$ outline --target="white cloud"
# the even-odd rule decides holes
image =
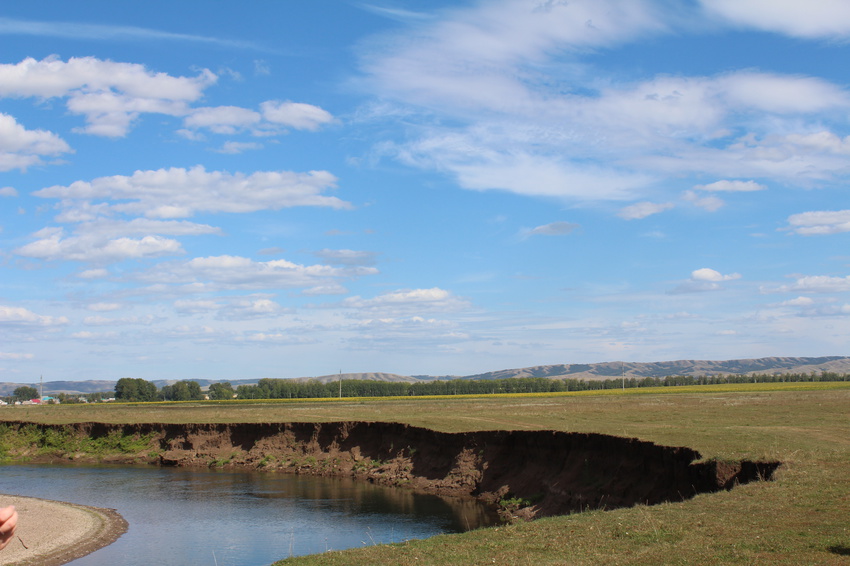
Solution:
[[[78,39],[120,41],[141,39],[147,41],[172,41],[206,43],[245,49],[258,49],[255,45],[249,42],[237,41],[213,37],[174,33],[160,30],[133,26],[117,26],[74,22],[44,21],[37,21],[6,18],[0,18],[0,34],[9,35],[27,35]]]
[[[567,235],[571,233],[581,226],[577,224],[563,221],[559,221],[529,229],[523,229],[521,234],[526,237],[536,235],[554,236]]]
[[[261,104],[261,109],[263,116],[268,122],[300,130],[317,131],[321,126],[333,122],[333,116],[323,109],[313,105],[288,101],[267,101]]]
[[[96,268],[94,269],[88,269],[80,272],[76,276],[83,279],[98,279],[107,277],[109,274],[109,270],[102,268]]]
[[[98,312],[105,312],[114,311],[120,309],[122,305],[119,303],[94,303],[87,306],[86,308],[93,311]]]
[[[708,12],[723,18],[734,24],[804,38],[845,38],[850,36],[850,5],[843,0],[817,0],[805,3],[793,0],[701,0],[702,5]]]
[[[800,235],[826,235],[846,232],[850,232],[850,210],[839,210],[835,211],[814,211],[795,214],[788,217],[789,230]]]
[[[749,109],[778,114],[805,113],[816,113],[831,109],[838,109],[848,106],[848,95],[843,89],[821,78],[757,72],[742,71],[720,77],[716,80],[717,95],[727,101],[731,107],[741,110]]]
[[[15,169],[24,170],[30,166],[42,164],[44,156],[53,156],[72,151],[67,143],[54,133],[43,130],[28,130],[19,124],[14,117],[4,113],[0,113],[0,171],[9,171]],[[16,192],[11,194],[8,190],[12,187],[3,187],[1,196],[15,196]]]
[[[249,175],[216,171],[207,172],[201,165],[190,169],[177,168],[142,171],[137,171],[131,176],[120,175],[97,178],[90,182],[78,181],[66,186],[52,186],[35,192],[35,196],[73,201],[68,207],[85,206],[92,199],[109,199],[117,202],[108,205],[106,210],[119,213],[144,215],[149,218],[166,219],[189,217],[198,212],[219,212],[244,213],[298,206],[327,206],[335,208],[348,208],[349,203],[321,194],[336,186],[336,177],[325,171],[298,173],[286,171],[260,171]]]
[[[148,235],[153,234],[179,236],[202,235],[219,235],[223,233],[220,228],[188,221],[160,220],[155,220],[144,218],[138,218],[128,221],[119,221],[99,218],[93,221],[82,224],[76,228],[78,233],[106,238],[129,235]],[[71,221],[60,215],[57,220]]]
[[[800,307],[798,306],[806,307],[810,306],[814,304],[814,300],[808,297],[801,296],[794,299],[789,300],[781,302],[779,306],[791,306]]]
[[[723,180],[705,185],[695,185],[693,189],[714,192],[748,192],[766,190],[765,186],[752,181],[726,180]]]
[[[720,198],[713,196],[708,196],[704,197],[693,191],[684,191],[682,194],[682,198],[686,201],[698,207],[711,212],[715,212],[724,206],[725,202]]]
[[[159,236],[145,236],[141,238],[129,238],[125,237],[110,239],[103,238],[97,235],[81,235],[65,237],[62,228],[43,230],[36,234],[39,239],[13,250],[16,255],[46,260],[66,260],[99,263],[120,261],[126,259],[150,258],[185,253],[179,241]]]
[[[672,203],[655,203],[646,201],[633,204],[621,209],[618,216],[627,220],[642,219],[647,217],[670,209],[676,206]]]
[[[379,273],[374,267],[333,267],[325,265],[302,265],[283,260],[272,260],[265,262],[257,262],[249,258],[226,255],[222,256],[200,257],[184,262],[157,265],[139,276],[141,280],[160,284],[183,285],[186,292],[211,291],[222,289],[254,289],[311,288],[322,285],[332,285],[336,280],[354,278]]]
[[[263,145],[255,142],[242,142],[228,141],[223,144],[222,147],[214,151],[224,154],[239,154],[251,150],[255,150],[263,148]]]
[[[67,107],[72,113],[84,115],[87,123],[82,132],[101,136],[120,137],[125,136],[133,121],[142,113],[157,113],[176,116],[188,114],[188,104],[200,98],[205,88],[216,82],[216,75],[204,69],[195,77],[176,77],[147,70],[143,65],[102,60],[93,57],[71,58],[66,62],[54,57],[38,60],[27,58],[16,64],[0,64],[0,97],[67,98]]]
[[[844,141],[815,129],[844,127],[843,118],[850,109],[850,95],[841,87],[821,78],[754,71],[736,71],[710,76],[659,76],[629,83],[608,76],[583,61],[587,48],[612,46],[679,25],[677,10],[663,10],[655,3],[574,0],[568,3],[490,2],[436,13],[434,19],[406,28],[404,33],[371,43],[362,55],[363,82],[383,98],[359,119],[396,121],[403,115],[408,137],[379,145],[377,152],[414,166],[450,174],[461,187],[474,190],[504,190],[523,195],[582,201],[641,199],[653,185],[672,176],[701,175],[763,178],[801,186],[847,176]],[[752,181],[723,181],[698,188],[709,191],[756,190],[764,187]],[[723,201],[711,196],[692,199],[694,205],[717,211]]]
[[[265,343],[271,345],[298,345],[313,344],[317,342],[316,340],[292,333],[254,332],[256,333],[248,333],[235,339],[238,341],[243,342],[259,343],[260,344]]]
[[[180,134],[191,139],[197,136],[194,132],[199,129],[206,129],[217,134],[232,134],[247,132],[259,136],[266,136],[280,133],[282,128],[289,128],[298,130],[317,131],[322,126],[333,122],[333,115],[318,106],[304,103],[273,101],[267,101],[260,104],[260,112],[245,108],[233,106],[207,107],[194,109],[184,119],[184,129]]]
[[[35,358],[34,354],[28,353],[20,353],[0,352],[0,360],[11,360],[16,361],[27,360],[31,360]]]
[[[71,337],[78,340],[82,340],[98,342],[111,342],[117,339],[119,335],[115,332],[101,332],[79,331],[71,334]]]
[[[0,326],[17,325],[25,326],[48,327],[60,326],[68,324],[69,320],[63,316],[57,317],[37,314],[27,309],[20,307],[15,307],[4,305],[0,305]]]
[[[771,291],[782,293],[789,292],[820,293],[838,293],[850,291],[850,276],[845,277],[823,276],[804,276],[796,279],[795,283],[788,285],[783,285]]]
[[[0,187],[0,196],[5,197],[13,197],[18,196],[18,192],[15,188],[10,186]]]
[[[196,108],[183,120],[186,128],[207,128],[217,134],[232,134],[244,129],[258,124],[262,118],[258,112],[235,106],[223,106],[219,107]]]
[[[174,303],[176,310],[182,314],[215,314],[217,319],[226,320],[250,320],[266,318],[273,318],[293,311],[284,308],[278,303],[265,296],[247,296],[243,297],[220,297],[213,299],[187,300],[179,300]]]
[[[386,293],[370,299],[365,299],[359,296],[350,297],[344,300],[340,305],[346,308],[356,309],[362,312],[378,312],[387,313],[386,316],[404,316],[404,313],[429,311],[434,312],[448,312],[462,310],[469,306],[467,301],[454,295],[448,291],[436,287],[428,289],[422,289],[402,290]]]
[[[742,278],[740,274],[736,273],[724,275],[717,271],[709,268],[703,268],[692,271],[691,279],[695,281],[707,281],[716,282],[733,280]]]
[[[329,285],[321,285],[306,289],[302,293],[303,295],[310,296],[335,295],[344,295],[348,293],[348,289],[342,285],[336,284]]]
[[[721,282],[736,280],[741,278],[741,274],[735,273],[725,275],[711,268],[700,268],[692,272],[690,278],[673,289],[670,293],[675,294],[700,292],[715,291],[722,289]]]

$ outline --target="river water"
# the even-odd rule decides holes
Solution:
[[[0,467],[0,492],[116,509],[129,522],[129,530],[117,542],[69,564],[76,566],[147,566],[151,564],[194,566],[260,566],[291,556],[414,539],[486,526],[498,520],[476,501],[420,494],[348,480],[256,472],[199,470],[145,467],[91,466],[41,466],[13,465]]]

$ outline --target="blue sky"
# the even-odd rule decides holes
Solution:
[[[850,328],[850,206],[845,195],[850,169],[850,5],[842,0],[620,0],[432,2],[327,2],[34,2],[3,6],[0,25],[0,380],[145,378],[150,379],[294,377],[365,371],[441,375],[558,363],[844,355]]]

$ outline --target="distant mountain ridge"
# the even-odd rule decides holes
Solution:
[[[838,356],[826,357],[774,357],[720,361],[698,360],[682,360],[662,362],[610,362],[587,364],[563,364],[540,366],[503,370],[467,376],[462,379],[500,379],[530,377],[542,377],[556,379],[567,378],[589,380],[609,379],[625,375],[627,378],[664,377],[676,375],[713,375],[728,374],[745,375],[765,373],[805,373],[826,371],[838,373],[850,373],[850,357]]]
[[[373,372],[333,374],[315,377],[304,377],[290,378],[300,381],[314,379],[323,383],[352,379],[411,383],[451,379],[489,380],[537,377],[555,379],[599,380],[617,378],[624,375],[628,378],[663,377],[678,375],[743,375],[771,373],[777,374],[827,372],[850,374],[850,357],[842,356],[821,357],[773,357],[719,361],[699,360],[681,360],[661,362],[609,362],[586,364],[556,364],[501,370],[465,376],[429,376],[425,375],[409,376],[389,373]],[[116,381],[104,380],[82,381],[44,381],[44,391],[45,395],[87,393],[114,391]],[[204,388],[215,382],[228,381],[234,386],[256,384],[258,379],[213,380],[207,379],[194,379]],[[0,383],[0,396],[8,396],[18,387],[23,385],[39,387],[38,383],[6,383]],[[172,384],[179,380],[151,380],[159,387]]]

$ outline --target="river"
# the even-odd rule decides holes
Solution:
[[[261,566],[286,557],[429,537],[437,534],[457,532],[497,523],[497,519],[476,501],[419,494],[350,480],[242,471],[191,470],[168,468],[112,466],[46,466],[12,465],[0,467],[0,492],[116,509],[129,523],[129,531],[111,545],[70,563],[75,566],[146,566],[153,564],[192,566]]]

